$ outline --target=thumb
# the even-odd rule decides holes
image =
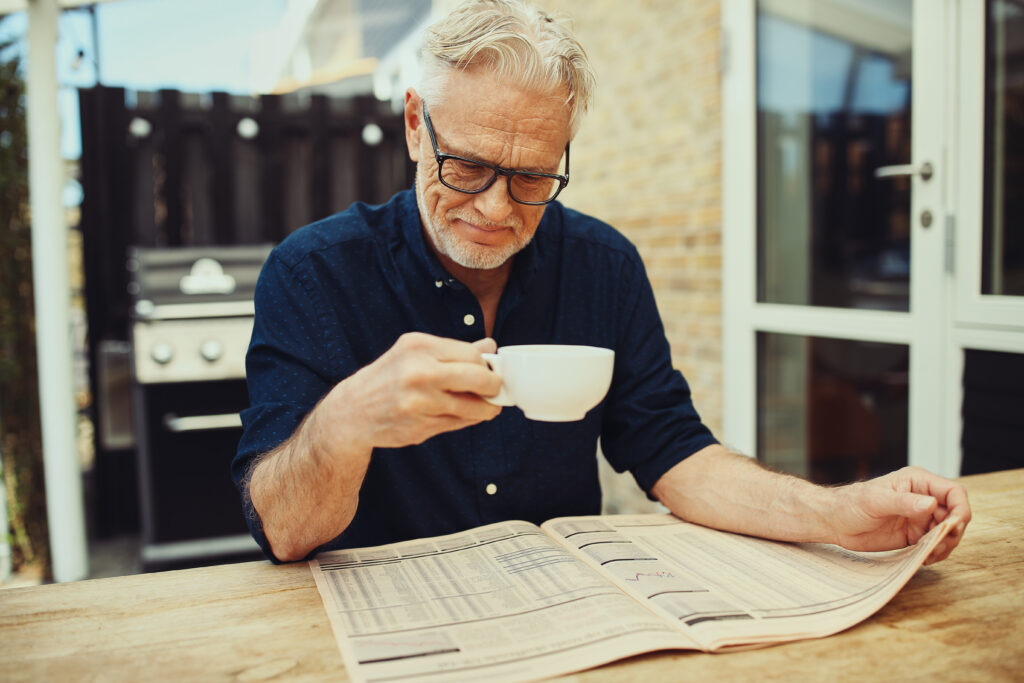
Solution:
[[[930,516],[936,508],[938,503],[933,496],[910,493],[903,493],[899,495],[905,511],[905,515],[909,517],[920,516]]]
[[[481,353],[495,353],[497,350],[497,345],[494,339],[488,337],[473,342],[473,346]]]
[[[871,502],[872,514],[879,517],[888,516],[895,516],[911,518],[921,518],[930,516],[937,506],[937,500],[931,496],[907,492],[887,491],[880,495],[873,496]]]

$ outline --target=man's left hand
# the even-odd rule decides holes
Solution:
[[[898,471],[867,481],[848,485],[835,490],[840,502],[833,511],[831,523],[836,535],[836,543],[851,550],[872,551],[890,550],[914,544],[931,529],[949,517],[957,521],[946,537],[936,547],[925,563],[930,564],[945,559],[959,543],[971,518],[971,511],[966,491],[961,484],[941,477],[918,467],[906,467]]]

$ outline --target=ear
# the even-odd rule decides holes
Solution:
[[[411,161],[416,162],[420,161],[420,144],[424,129],[421,113],[422,111],[421,104],[422,100],[412,87],[406,90],[404,112],[405,132],[408,151]]]

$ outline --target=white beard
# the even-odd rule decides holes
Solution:
[[[505,246],[495,247],[480,245],[462,239],[448,223],[438,223],[427,209],[421,183],[418,176],[415,183],[418,207],[428,234],[435,248],[441,253],[462,267],[477,270],[489,270],[498,268],[529,244],[533,234],[524,235],[521,227],[513,226],[514,239]]]

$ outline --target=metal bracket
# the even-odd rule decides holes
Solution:
[[[723,28],[720,33],[719,46],[719,70],[720,74],[724,75],[728,73],[730,66],[730,59],[731,55],[730,48],[730,36],[728,30]]]
[[[955,271],[955,253],[956,231],[956,218],[954,214],[947,214],[945,221],[945,272],[952,275]]]

